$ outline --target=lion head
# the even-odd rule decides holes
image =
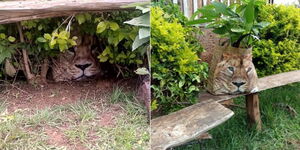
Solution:
[[[52,68],[53,79],[56,81],[65,81],[76,80],[80,80],[92,77],[96,75],[100,72],[100,67],[99,62],[96,58],[92,51],[92,47],[93,41],[92,37],[88,36],[84,36],[78,41],[77,42],[77,46],[69,49],[69,50],[65,52],[60,54],[58,57],[58,59],[54,60],[54,64]]]
[[[238,94],[242,93],[255,92],[257,89],[256,85],[257,83],[257,75],[255,69],[255,68],[252,62],[252,58],[251,54],[243,55],[236,55],[232,54],[224,53],[222,57],[222,61],[217,64],[214,74],[213,85],[213,90],[214,94]]]

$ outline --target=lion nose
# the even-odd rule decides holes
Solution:
[[[88,67],[92,65],[90,64],[85,64],[83,65],[79,64],[74,65],[78,68],[82,69],[80,70],[84,70]]]
[[[245,84],[245,82],[232,82],[232,84],[237,85],[235,86],[239,87]]]

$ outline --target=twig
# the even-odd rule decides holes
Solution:
[[[286,110],[294,117],[296,117],[298,115],[295,109],[290,106],[290,105],[282,103],[276,103],[272,105],[279,107],[280,108],[282,108]]]
[[[15,88],[20,91],[28,95],[29,95],[31,94],[27,92],[12,84],[5,80],[0,80],[1,81],[5,82],[6,83],[7,83],[14,88]]]

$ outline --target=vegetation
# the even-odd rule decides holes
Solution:
[[[253,51],[253,61],[256,67],[259,76],[263,76],[300,69],[300,16],[297,14],[300,14],[300,9],[293,6],[273,5],[265,5],[260,7],[260,12],[258,15],[258,20],[262,21],[264,20],[270,22],[270,25],[261,31],[261,40],[256,42]]]
[[[238,107],[233,108],[235,115],[225,123],[208,132],[214,137],[211,140],[195,141],[186,145],[175,148],[177,150],[190,150],[207,149],[211,150],[216,149],[229,150],[252,149],[277,150],[298,150],[300,147],[299,140],[300,142],[300,116],[299,118],[300,107],[299,103],[300,99],[300,83],[293,84],[264,91],[260,93],[260,107],[263,126],[263,131],[257,132],[254,128],[250,130],[247,126],[246,110]],[[245,107],[245,100],[241,97],[234,100],[237,104]]]
[[[233,4],[228,6],[220,2],[214,2],[210,5],[205,6],[201,8],[194,13],[191,19],[193,19],[187,23],[190,25],[205,23],[209,23],[205,26],[208,28],[212,28],[214,33],[221,35],[223,37],[229,38],[229,42],[231,46],[236,47],[243,47],[245,48],[252,47],[254,40],[258,39],[259,31],[261,29],[268,25],[270,23],[264,21],[260,22],[257,21],[258,7],[265,3],[259,0],[245,0],[240,4]],[[194,18],[200,14],[202,16],[198,19]]]
[[[191,104],[195,103],[197,99],[197,95],[200,89],[199,83],[205,79],[207,75],[207,64],[203,63],[199,63],[199,58],[197,53],[203,50],[198,44],[193,45],[192,41],[196,38],[188,35],[192,28],[190,27],[186,27],[179,23],[177,18],[169,16],[173,15],[164,12],[162,8],[156,6],[151,8],[151,39],[152,53],[151,57],[152,79],[152,92],[153,96],[152,109],[166,113],[172,112]]]
[[[149,126],[147,122],[146,111],[140,104],[136,102],[135,96],[131,93],[126,92],[121,88],[115,88],[115,89],[108,98],[109,103],[103,103],[101,99],[93,99],[81,100],[74,104],[69,104],[58,106],[50,107],[40,110],[34,109],[18,109],[12,112],[7,111],[7,104],[2,98],[0,105],[0,149],[4,150],[19,149],[29,149],[33,150],[44,149],[53,149],[57,150],[66,149],[113,149],[118,150],[131,149],[142,150],[149,149]],[[112,115],[109,123],[103,123],[102,117],[110,114]],[[118,106],[119,111],[111,110],[113,106]]]
[[[57,56],[60,52],[64,52],[73,46],[77,45],[76,41],[78,37],[70,35],[77,34],[83,35],[84,34],[98,36],[97,46],[100,48],[98,57],[100,62],[109,62],[122,76],[127,76],[133,73],[133,70],[143,63],[144,55],[141,51],[144,49],[141,46],[134,51],[132,51],[132,45],[138,33],[138,27],[133,26],[123,23],[141,14],[141,11],[121,11],[119,12],[114,12],[93,14],[85,13],[74,16],[70,16],[65,18],[55,18],[23,21],[19,24],[0,25],[0,76],[3,76],[4,72],[9,72],[10,74],[6,73],[6,75],[14,76],[16,71],[23,70],[28,80],[32,80],[28,77],[31,75],[33,79],[42,72],[43,68],[41,66]],[[30,58],[24,62],[23,61],[23,56]],[[25,69],[27,65],[29,69]]]

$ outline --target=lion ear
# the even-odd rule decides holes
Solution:
[[[231,54],[227,53],[223,53],[222,58],[222,60],[225,60],[230,58],[231,56]]]
[[[248,55],[243,55],[243,58],[248,60],[251,61],[252,61],[252,55],[250,54],[246,54]]]

